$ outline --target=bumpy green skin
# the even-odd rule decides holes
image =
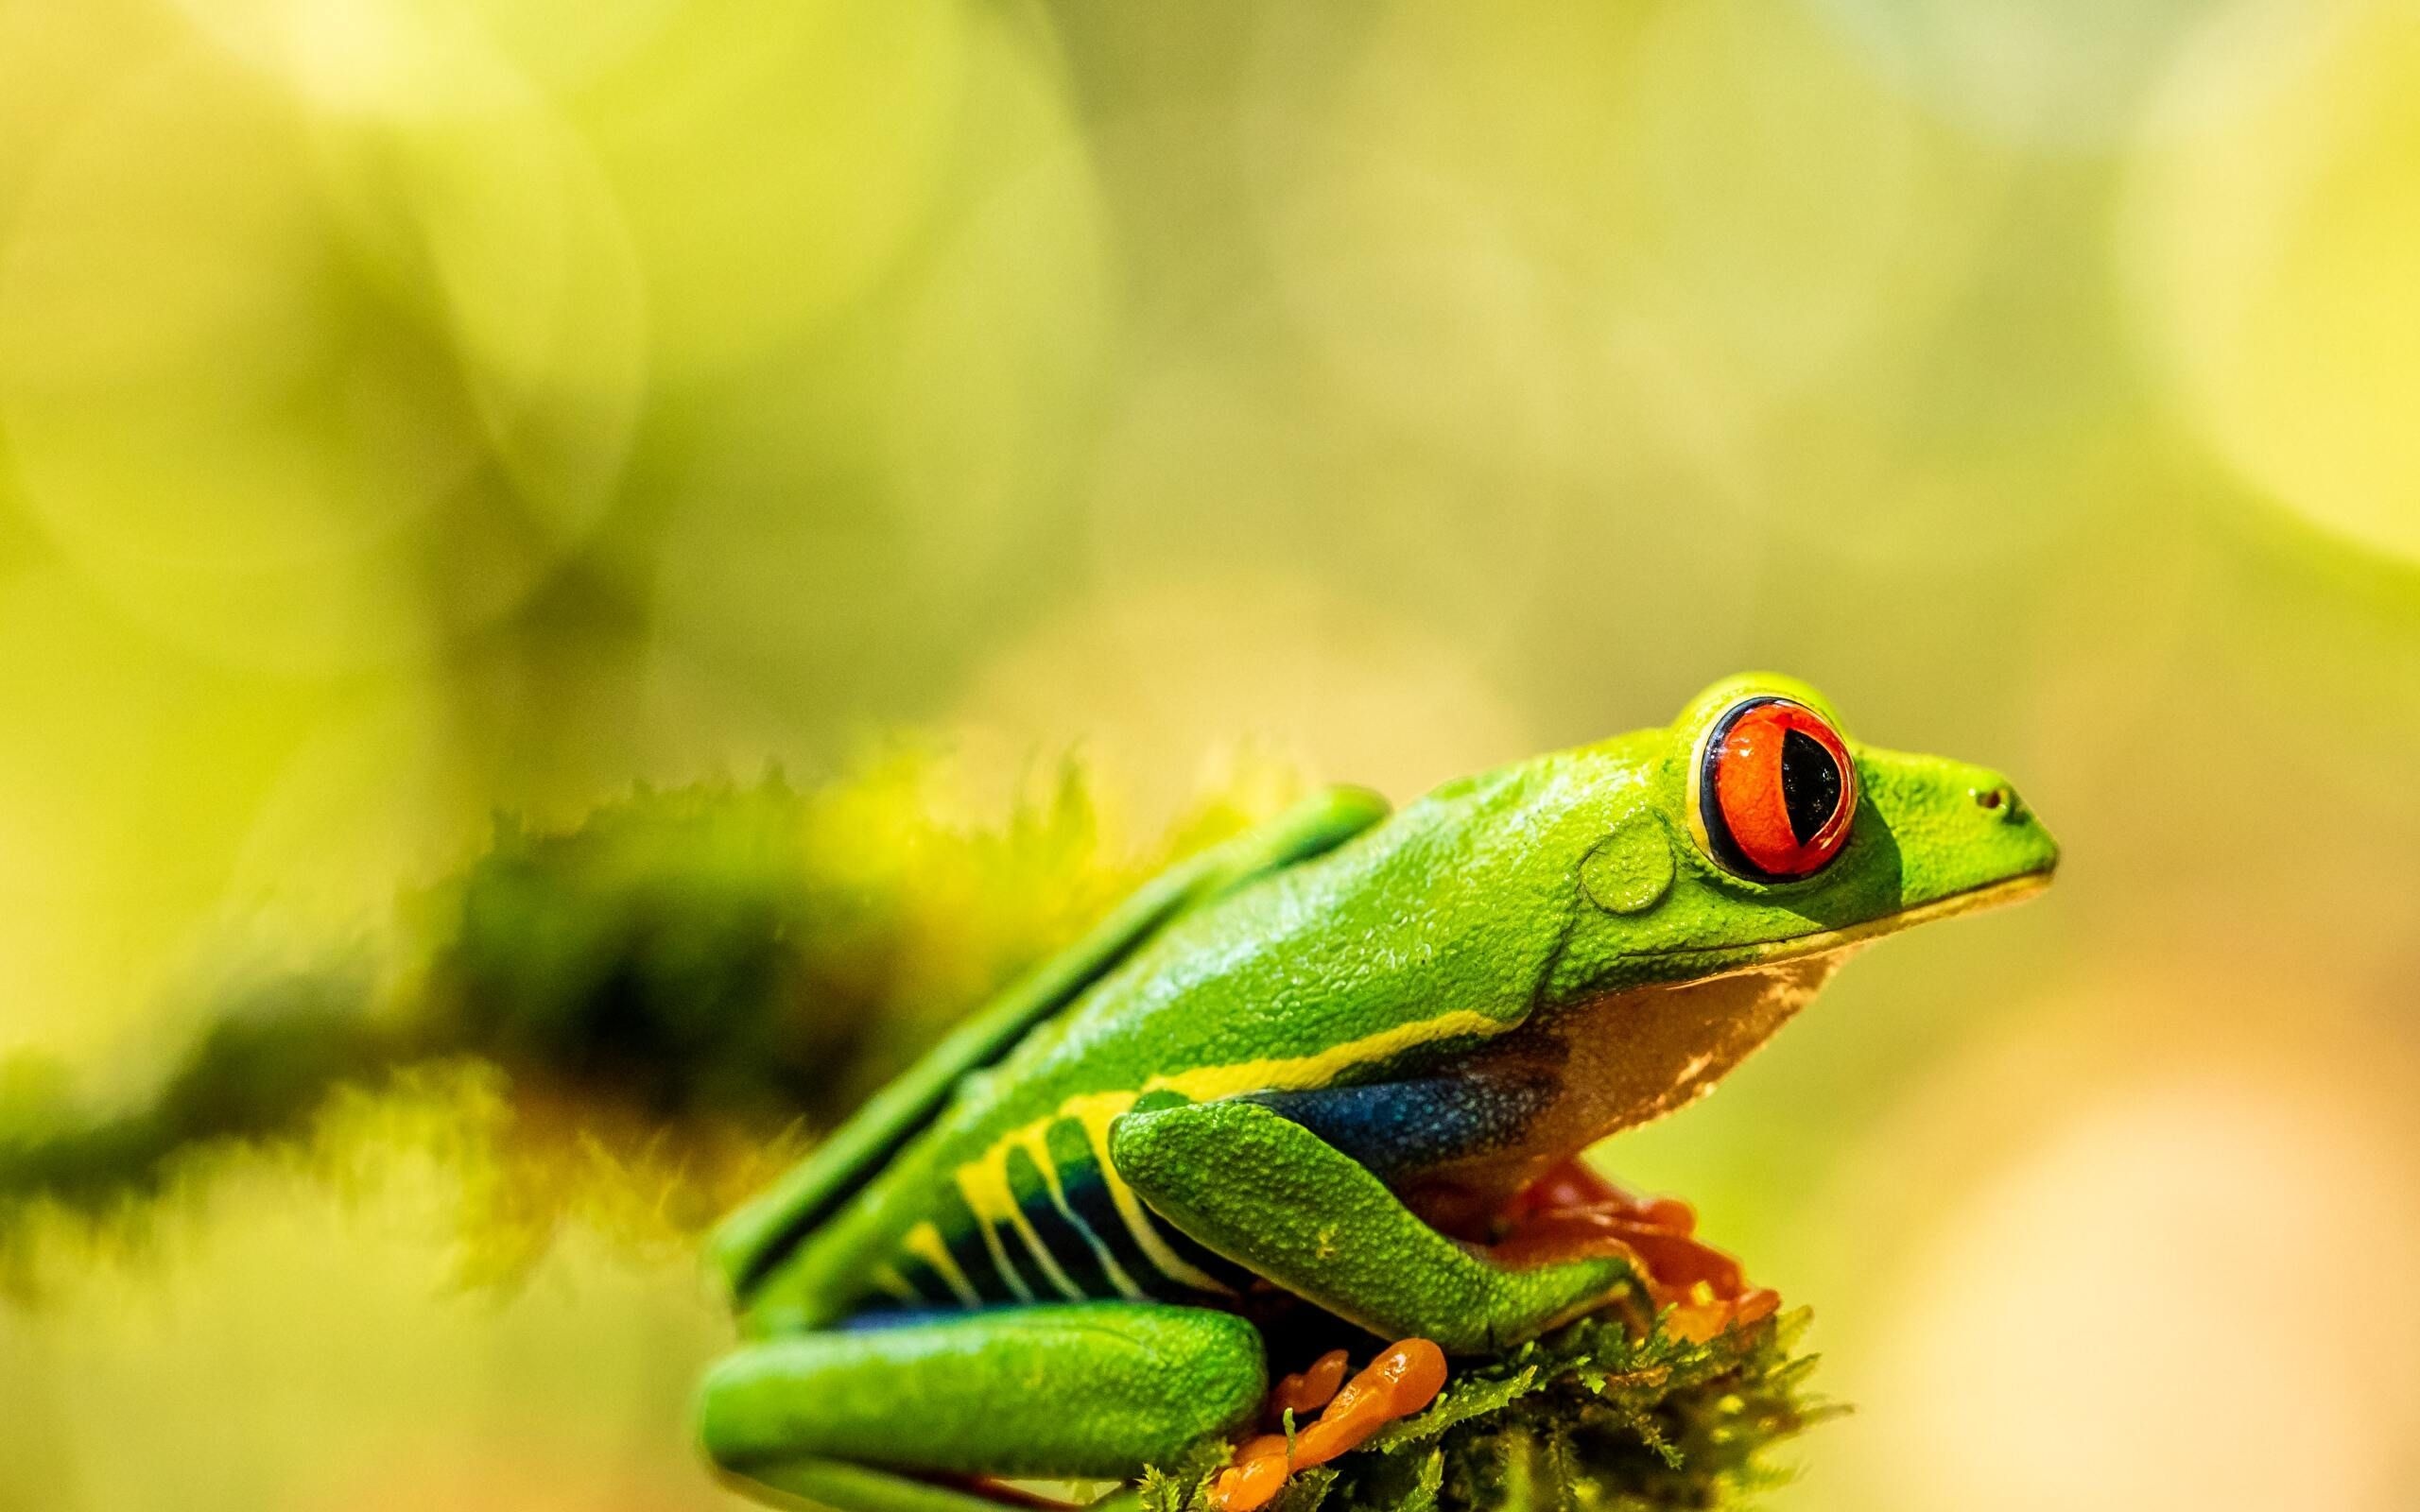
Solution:
[[[2057,848],[1996,772],[1848,743],[1860,794],[1846,848],[1811,878],[1762,884],[1725,871],[1692,828],[1692,778],[1707,730],[1746,696],[1788,696],[1840,723],[1817,693],[1789,679],[1757,675],[1710,687],[1671,724],[1454,782],[1381,823],[1377,807],[1333,795],[1213,856],[1044,972],[931,1059],[829,1155],[739,1216],[717,1249],[755,1343],[717,1369],[703,1394],[706,1449],[735,1474],[863,1512],[932,1512],[968,1499],[888,1471],[1125,1475],[1201,1433],[1233,1431],[1248,1418],[1267,1373],[1258,1337],[1234,1314],[1243,1294],[1275,1289],[1379,1334],[1426,1334],[1456,1352],[1500,1349],[1600,1302],[1634,1279],[1613,1260],[1510,1271],[1434,1228],[1445,1188],[1486,1195],[1610,1131],[1684,1102],[1788,1016],[1850,946],[2048,877]]]
[[[1112,1143],[1116,1164],[1155,1211],[1221,1253],[1249,1253],[1267,1279],[1381,1337],[1426,1336],[1451,1353],[1496,1351],[1589,1308],[1633,1279],[1624,1262],[1597,1258],[1515,1270],[1492,1264],[1413,1216],[1376,1177],[1298,1125],[1255,1103],[1219,1101],[1130,1115],[1119,1123]]]

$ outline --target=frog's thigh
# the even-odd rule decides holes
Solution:
[[[1159,1213],[1198,1242],[1333,1313],[1384,1336],[1425,1335],[1451,1352],[1481,1352],[1503,1348],[1601,1303],[1635,1280],[1626,1261],[1609,1255],[1516,1269],[1493,1263],[1435,1230],[1410,1211],[1369,1169],[1305,1128],[1258,1102],[1229,1100],[1128,1113],[1111,1126],[1111,1159],[1120,1176]]]
[[[834,1503],[840,1499],[815,1480],[884,1483],[879,1469],[1015,1477],[1122,1478],[1170,1460],[1195,1438],[1241,1427],[1267,1392],[1263,1346],[1255,1330],[1241,1318],[1213,1311],[1150,1303],[1097,1302],[1004,1308],[770,1340],[747,1347],[713,1367],[702,1388],[700,1430],[709,1454],[736,1474]],[[911,1503],[866,1496],[847,1500],[867,1512]],[[904,1491],[931,1490],[900,1481]]]

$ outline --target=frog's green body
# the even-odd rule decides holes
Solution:
[[[2056,849],[1996,773],[1851,745],[1836,850],[1801,881],[1745,878],[1705,793],[1709,732],[1762,700],[1823,711],[1818,696],[1783,679],[1720,683],[1674,723],[1450,783],[1390,818],[1369,795],[1333,792],[1176,871],[928,1057],[783,1184],[731,1221],[716,1246],[757,1342],[717,1370],[704,1400],[708,1450],[741,1475],[867,1512],[966,1506],[970,1495],[891,1473],[1120,1476],[1250,1416],[1267,1370],[1246,1294],[1283,1293],[1379,1334],[1423,1334],[1461,1352],[1503,1346],[1599,1303],[1633,1280],[1626,1260],[1601,1255],[1512,1268],[1469,1243],[1527,1182],[1601,1136],[1685,1103],[1772,1032],[1859,943],[1910,922],[2011,897],[2048,879]]]

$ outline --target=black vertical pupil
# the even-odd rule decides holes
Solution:
[[[1780,763],[1783,798],[1792,834],[1801,846],[1808,844],[1837,812],[1842,794],[1842,776],[1836,759],[1823,744],[1801,730],[1789,730],[1785,732]]]

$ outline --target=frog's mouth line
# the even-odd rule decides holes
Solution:
[[[1979,886],[1848,926],[1811,932],[1745,948],[1747,954],[1737,954],[1743,947],[1689,947],[1642,954],[1643,958],[1665,962],[1723,959],[1722,974],[1853,948],[1916,924],[1979,912],[2019,902],[2048,887],[2055,872],[2047,868]]]

